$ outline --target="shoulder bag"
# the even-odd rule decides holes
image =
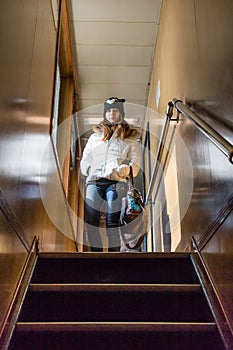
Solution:
[[[122,205],[120,219],[120,225],[121,247],[121,251],[130,251],[134,250],[137,251],[141,251],[141,247],[144,239],[148,231],[148,214],[144,204],[142,196],[139,190],[136,188],[134,186],[132,167],[130,167],[130,177],[127,181],[128,186],[128,190],[125,197],[122,200]]]

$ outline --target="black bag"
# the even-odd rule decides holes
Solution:
[[[121,251],[133,250],[137,250],[139,251],[145,236],[148,230],[148,217],[146,208],[145,208],[142,196],[139,190],[134,187],[132,169],[130,166],[130,179],[128,179],[128,190],[126,196],[122,200],[122,205],[120,219],[120,225],[121,223],[120,232],[121,238],[122,240]]]

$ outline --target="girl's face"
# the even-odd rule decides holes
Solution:
[[[115,123],[119,121],[120,119],[120,113],[119,109],[115,108],[111,108],[113,109],[108,109],[105,115],[106,118],[109,122],[114,124]]]

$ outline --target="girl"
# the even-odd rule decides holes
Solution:
[[[133,176],[137,175],[140,168],[139,163],[139,150],[137,142],[135,139],[137,132],[135,129],[131,129],[129,125],[125,120],[124,103],[126,99],[120,99],[116,97],[110,97],[104,104],[103,120],[100,124],[93,128],[94,132],[89,138],[84,150],[80,166],[82,174],[86,177],[85,212],[85,220],[87,227],[87,231],[89,242],[91,247],[91,251],[103,251],[103,247],[99,227],[101,209],[105,203],[106,223],[106,231],[108,238],[108,252],[120,251],[119,221],[122,200],[127,190],[127,178],[129,175],[131,165],[133,170]]]

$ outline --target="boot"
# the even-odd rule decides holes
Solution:
[[[98,248],[100,247],[96,248],[98,247],[90,247],[92,253],[93,252],[103,252],[103,248]]]
[[[108,248],[108,252],[119,252],[120,250],[120,246],[116,246],[118,247],[110,247]]]

